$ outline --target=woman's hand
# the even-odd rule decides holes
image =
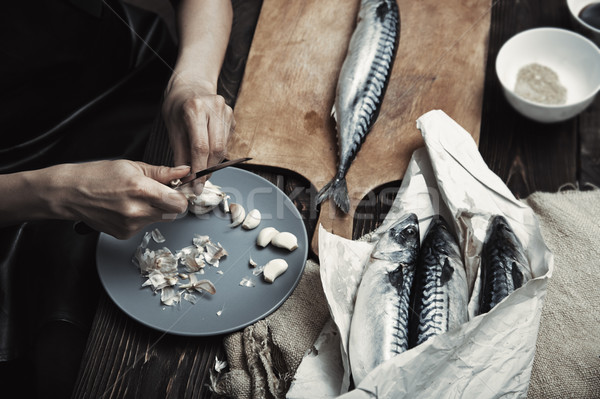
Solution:
[[[192,76],[174,73],[167,87],[163,107],[163,116],[169,135],[170,141],[174,154],[174,165],[190,165],[193,172],[203,169],[218,163],[225,157],[228,138],[235,125],[232,109],[225,102],[224,98],[216,94],[216,89],[208,83],[198,82]],[[201,191],[206,177],[195,181],[194,190],[198,195]]]
[[[173,168],[123,160],[116,161],[103,161],[75,164],[63,164],[43,169],[0,176],[0,187],[6,193],[13,193],[0,199],[0,223],[5,224],[17,221],[39,219],[63,219],[84,222],[91,227],[121,239],[129,238],[150,223],[173,219],[187,209],[187,201],[184,194],[167,186],[170,181],[187,175],[191,170],[186,166]]]
[[[166,184],[189,173],[189,167],[170,168],[163,166],[155,166],[139,162],[121,160],[93,162],[75,165],[67,165],[58,174],[59,190],[50,198],[54,199],[55,205],[68,219],[81,220],[98,231],[102,231],[119,238],[129,238],[148,224],[159,221],[172,220],[179,214],[185,212],[187,205],[187,200],[181,192],[169,188]]]
[[[175,165],[190,165],[192,173],[218,163],[224,158],[228,139],[235,125],[232,110],[217,93],[217,81],[223,62],[231,29],[233,14],[231,2],[227,0],[180,0],[177,9],[177,28],[179,40],[179,51],[174,72],[165,91],[165,97],[163,105],[163,116],[174,154]],[[194,181],[194,191],[199,195],[207,177]]]

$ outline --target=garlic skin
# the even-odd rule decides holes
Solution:
[[[292,251],[298,248],[298,244],[297,239],[295,235],[289,232],[280,232],[274,236],[271,240],[271,244],[277,247],[286,249]]]
[[[230,213],[229,202],[230,196],[228,195],[226,195],[221,204],[222,205],[222,209],[224,213]]]
[[[244,220],[246,215],[245,209],[241,205],[236,203],[233,203],[229,205],[229,207],[231,215],[231,220],[232,222],[230,226],[235,227],[243,223]]]
[[[253,210],[249,211],[244,220],[242,224],[242,228],[249,230],[256,228],[260,223],[261,219],[261,214],[259,210],[257,209],[251,209]]]
[[[259,233],[257,237],[256,244],[261,247],[266,247],[271,241],[273,237],[279,233],[279,231],[272,227],[264,227]]]
[[[282,259],[278,258],[270,261],[264,266],[263,275],[264,280],[269,283],[273,283],[276,279],[288,269],[288,265],[286,261]]]
[[[255,268],[259,265],[250,257],[249,262],[249,266],[253,268]]]
[[[207,213],[211,211],[221,203],[225,199],[226,195],[221,189],[220,187],[213,184],[208,179],[205,183],[201,194],[197,196],[193,195],[193,190],[190,195],[187,190],[191,189],[190,185],[183,186],[182,189],[190,201],[189,209],[193,214],[199,215]]]

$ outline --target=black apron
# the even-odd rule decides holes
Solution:
[[[37,0],[33,1],[13,1],[3,4],[0,19],[0,174],[35,169],[59,163],[118,158],[141,159],[151,126],[159,116],[163,90],[168,80],[176,53],[174,44],[165,24],[156,15],[116,1],[78,0]],[[98,234],[78,235],[72,230],[72,221],[38,221],[0,228],[0,389],[7,394],[15,386],[19,397],[69,397],[96,308],[100,286],[95,266],[95,248]]]

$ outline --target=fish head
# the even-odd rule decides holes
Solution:
[[[490,223],[490,229],[493,230],[510,230],[510,226],[508,222],[504,216],[500,215],[495,215],[492,219]]]
[[[504,253],[508,255],[516,265],[518,265],[521,271],[525,276],[523,281],[527,281],[531,276],[531,272],[525,251],[521,242],[510,225],[506,218],[500,215],[496,215],[492,219],[489,225],[484,244],[490,245],[493,247],[501,246]],[[509,269],[512,269],[516,266],[512,265]]]
[[[457,240],[450,226],[444,218],[440,215],[439,215],[433,219],[429,227],[425,236],[425,240],[431,240],[435,243],[434,245],[443,253],[448,256],[460,256],[460,251]]]
[[[420,240],[418,219],[416,215],[412,213],[394,224],[382,235],[375,248],[371,256],[372,258],[390,261],[396,263],[415,264],[419,248]]]
[[[506,218],[500,215],[495,215],[492,219],[489,225],[488,230],[486,236],[486,241],[491,240],[500,240],[508,242],[515,247],[522,247],[520,241],[512,229]]]
[[[444,218],[440,215],[436,216],[438,217],[433,218],[428,228],[426,235],[432,234],[438,234],[444,236],[451,235],[450,227]]]

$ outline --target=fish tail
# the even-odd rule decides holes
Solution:
[[[320,190],[317,196],[317,204],[319,204],[329,197],[333,198],[333,200],[338,207],[345,213],[349,213],[350,204],[347,186],[345,177],[340,177],[336,176]]]

